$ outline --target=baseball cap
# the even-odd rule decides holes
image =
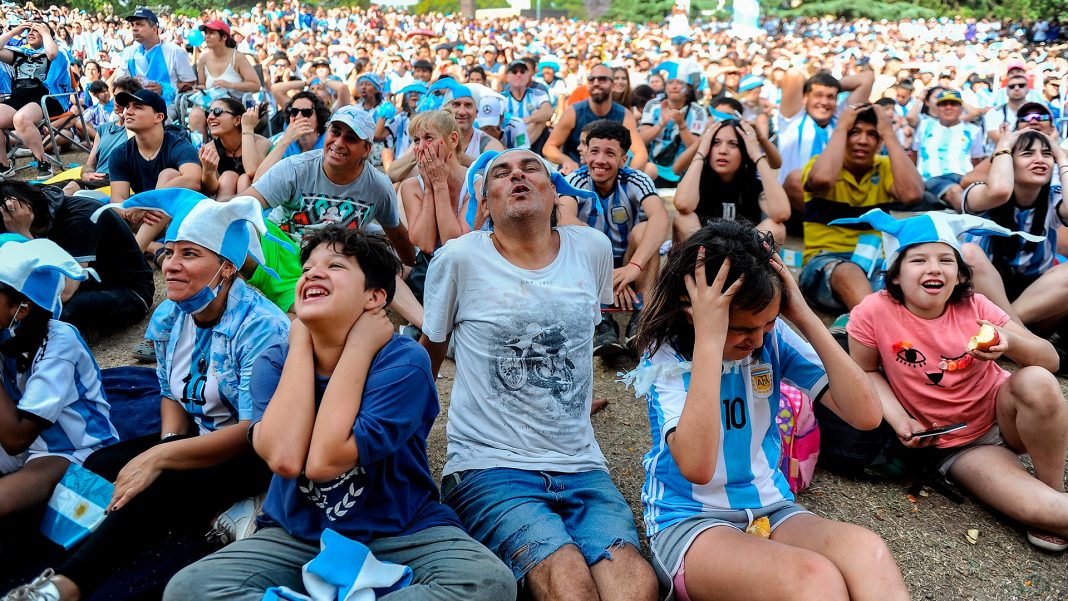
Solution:
[[[135,93],[121,92],[115,95],[115,102],[120,106],[124,107],[133,102],[139,103],[153,108],[155,112],[165,114],[167,113],[167,104],[161,96],[150,90],[143,88]]]
[[[147,7],[138,7],[134,12],[126,16],[125,20],[129,21],[138,20],[145,20],[153,24],[158,26],[159,20],[155,13]]]
[[[1026,71],[1026,65],[1023,61],[1017,60],[1011,62],[1007,64],[1006,69],[1006,73],[1010,72],[1014,70],[1021,70]]]
[[[1046,104],[1039,102],[1027,102],[1020,106],[1017,112],[1018,120],[1024,116],[1032,114],[1044,114],[1052,117],[1052,112]]]
[[[375,125],[370,116],[364,111],[359,110],[356,106],[348,105],[340,108],[333,113],[326,125],[336,122],[344,124],[350,128],[358,137],[366,141],[371,142],[374,136]]]
[[[212,30],[222,32],[231,35],[231,28],[223,20],[216,19],[203,24],[198,28],[201,30]]]
[[[312,62],[312,66],[315,67],[321,66],[325,66],[330,67],[330,62],[328,58],[322,57],[316,57]]]
[[[496,127],[501,125],[502,118],[505,112],[506,106],[506,101],[504,97],[496,92],[484,94],[479,100],[478,105],[478,112],[475,122],[476,127],[492,126]]]
[[[939,93],[936,98],[936,105],[940,105],[947,102],[954,102],[962,105],[962,97],[959,91],[947,89]]]
[[[510,72],[517,67],[521,67],[525,70],[529,70],[529,66],[524,60],[520,59],[515,59],[509,63],[506,69],[506,72]]]

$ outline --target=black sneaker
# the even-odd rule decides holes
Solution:
[[[51,164],[46,160],[41,160],[36,161],[36,179],[50,179],[54,174]]]
[[[618,323],[614,320],[610,314],[602,312],[602,320],[595,328],[593,352],[594,356],[608,356],[617,354],[625,350],[619,339],[619,328]]]
[[[636,353],[635,344],[637,338],[639,323],[641,315],[640,311],[634,311],[631,316],[630,320],[625,330],[624,341],[625,346],[631,351]]]

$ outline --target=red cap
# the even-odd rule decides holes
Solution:
[[[209,29],[225,33],[230,36],[231,34],[230,26],[223,21],[217,19],[208,22],[200,26],[201,31]]]

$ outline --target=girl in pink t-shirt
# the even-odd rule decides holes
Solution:
[[[935,466],[983,502],[1028,526],[1028,541],[1041,548],[1060,551],[1068,548],[1068,495],[1064,491],[1065,456],[1068,449],[1068,408],[1053,373],[1060,363],[1053,345],[1031,333],[982,295],[972,293],[972,271],[962,259],[956,235],[966,231],[1002,234],[991,222],[973,222],[973,217],[930,214],[900,221],[873,215],[876,227],[888,234],[886,290],[866,297],[851,313],[848,330],[851,357],[867,372],[881,398],[885,419],[907,448],[934,446]],[[983,323],[995,327],[999,340],[987,350],[968,350],[968,342]],[[928,428],[964,422],[966,428],[932,438],[916,438],[912,435]],[[1035,477],[1028,475],[1016,455],[1029,453],[1035,468]],[[1009,374],[995,362],[1003,355],[1022,367]],[[915,226],[929,228],[926,234],[907,231],[912,220]]]

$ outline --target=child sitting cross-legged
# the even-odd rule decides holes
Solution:
[[[1027,526],[1027,540],[1037,547],[1053,551],[1068,550],[1068,494],[1064,492],[1065,458],[1068,447],[1068,407],[1053,374],[1060,362],[1053,346],[1010,319],[1004,311],[981,294],[971,292],[971,269],[961,256],[960,234],[1008,236],[1013,233],[1040,243],[1043,237],[1014,232],[977,216],[930,213],[899,221],[875,209],[858,218],[840,220],[833,223],[866,223],[883,232],[887,255],[886,290],[866,297],[852,312],[848,327],[850,353],[876,386],[886,421],[907,448],[928,447],[926,464],[963,487],[980,501]],[[964,422],[965,428],[933,437],[915,437],[922,430]],[[1017,459],[1020,454],[1029,454],[1036,473],[1032,478]],[[995,361],[1004,355],[1021,367],[1010,374]],[[969,348],[970,339],[983,324],[997,332],[976,337],[979,347]]]
[[[395,334],[384,308],[392,300],[401,264],[384,236],[330,225],[306,237],[301,254],[303,273],[296,285],[295,314],[287,341],[264,352],[253,371],[254,411],[250,433],[254,448],[274,472],[258,531],[185,569],[169,582],[165,600],[261,600],[267,589],[281,585],[303,595],[306,589],[301,567],[320,554],[320,539],[328,529],[365,545],[378,560],[411,567],[412,584],[378,598],[385,600],[488,600],[515,599],[515,579],[501,561],[464,532],[454,511],[439,502],[439,492],[429,468],[425,440],[440,410],[428,353],[413,340]]]

